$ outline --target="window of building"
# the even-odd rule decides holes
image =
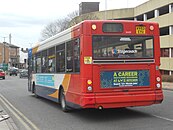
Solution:
[[[155,18],[154,17],[154,11],[151,11],[147,13],[147,19]]]
[[[173,76],[173,71],[171,71],[170,74],[171,75]]]
[[[160,70],[161,75],[169,75],[169,71],[167,70]]]
[[[173,48],[171,48],[171,57],[173,57]]]
[[[169,48],[161,48],[161,57],[169,57]]]
[[[136,17],[137,19],[137,21],[144,21],[143,15],[140,15]]]
[[[171,12],[173,12],[173,4],[171,4]]]
[[[65,72],[65,43],[57,46],[56,47],[56,72]]]
[[[164,28],[160,28],[160,36],[169,35],[169,27],[162,27]]]
[[[173,35],[173,25],[171,26],[170,27],[170,35]]]
[[[166,5],[166,6],[159,8],[159,14],[160,16],[165,14],[169,13],[169,5]]]

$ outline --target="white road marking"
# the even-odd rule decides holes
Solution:
[[[34,125],[36,124],[34,124],[26,117],[18,110],[3,96],[0,94],[0,99],[1,101],[13,115],[19,120],[26,129],[27,130],[32,130],[29,126],[29,125],[33,127],[34,129],[35,130],[40,130]],[[25,121],[28,123],[27,125],[25,122]]]
[[[156,115],[151,115],[153,116],[157,118],[158,118],[169,121],[173,122],[173,119],[171,119],[164,117]]]

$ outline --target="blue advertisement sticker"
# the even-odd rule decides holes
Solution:
[[[54,75],[36,75],[36,84],[38,85],[45,86],[49,86],[54,87]]]
[[[101,88],[111,88],[120,87],[137,86],[148,86],[150,85],[149,78],[149,70],[129,70],[125,71],[102,71],[100,74],[100,78]]]

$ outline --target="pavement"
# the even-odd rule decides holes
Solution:
[[[2,99],[1,99],[2,97],[0,96],[0,130],[19,130],[19,129],[12,118],[11,116],[10,118],[10,113],[7,113],[4,107],[2,101],[1,103]],[[173,83],[165,82],[164,83],[163,81],[162,86],[164,90],[168,90],[173,91]]]
[[[164,90],[168,90],[173,91],[173,82],[162,82],[162,87]]]
[[[0,130],[19,130],[14,122],[14,121],[6,111],[3,106],[1,100],[0,101]]]

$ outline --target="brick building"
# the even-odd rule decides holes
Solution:
[[[20,63],[20,60],[19,47],[12,44],[11,44],[4,42],[2,43],[0,43],[0,64],[5,63],[6,65],[7,63],[9,67],[19,67]]]

